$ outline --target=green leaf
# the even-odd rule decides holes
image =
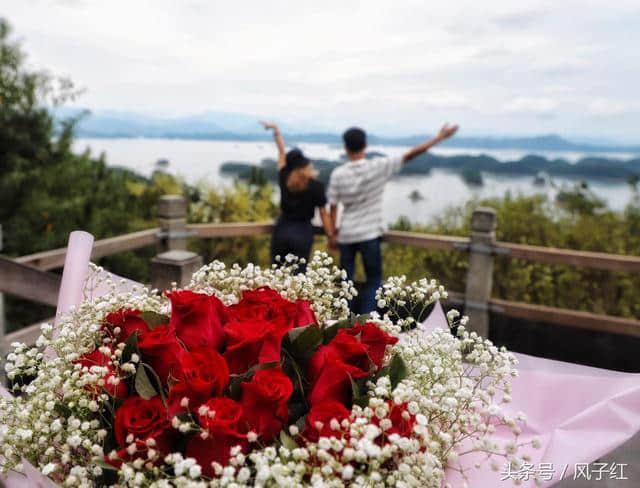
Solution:
[[[391,360],[388,366],[388,375],[390,379],[391,384],[391,388],[394,389],[398,384],[401,381],[407,376],[407,368],[405,363],[400,354],[395,354]]]
[[[140,355],[138,347],[138,342],[139,332],[135,331],[127,338],[125,342],[125,346],[122,353],[121,360],[121,364],[129,362],[131,358],[132,354],[136,353],[139,357]]]
[[[230,397],[237,400],[240,398],[241,392],[241,383],[250,380],[257,371],[265,369],[270,369],[276,367],[280,364],[277,360],[270,362],[262,363],[254,366],[244,373],[240,374],[230,374],[230,379],[228,389]]]
[[[93,464],[103,469],[114,471],[118,471],[118,468],[115,467],[101,459],[97,459],[92,461],[92,465]]]
[[[255,365],[248,370],[244,373],[238,374],[231,374],[230,377],[233,378],[238,378],[242,380],[247,380],[251,378],[257,371],[265,369],[270,369],[275,367],[281,364],[277,361],[268,362],[262,363]]]
[[[155,382],[156,388],[160,395],[165,406],[169,405],[168,404],[167,399],[163,386],[162,382],[157,374],[153,368],[149,365],[145,363],[144,365],[148,374],[150,372]]]
[[[147,311],[140,314],[140,316],[144,322],[148,325],[151,330],[155,329],[157,326],[161,325],[168,324],[170,319],[169,316],[161,314],[151,311]]]
[[[288,406],[288,413],[289,423],[293,423],[294,419],[299,419],[304,416],[308,412],[309,408],[307,404],[301,400],[296,398],[289,401]]]
[[[370,319],[370,314],[363,314],[359,315],[351,314],[349,318],[341,320],[330,326],[323,329],[324,335],[323,343],[326,344],[332,340],[337,334],[339,330],[353,327],[357,323],[364,323]]]
[[[290,377],[294,386],[294,390],[297,391],[306,407],[307,403],[306,398],[305,382],[308,384],[302,370],[293,357],[285,351],[286,355],[283,367],[284,372]]]
[[[63,417],[67,418],[71,416],[72,412],[71,409],[64,404],[59,402],[57,402],[54,406],[54,410]]]
[[[330,342],[337,334],[339,330],[349,328],[353,326],[350,318],[340,321],[335,323],[330,326],[323,329],[323,343],[326,344]]]
[[[298,448],[298,445],[292,437],[287,434],[284,430],[282,430],[279,437],[280,439],[281,444],[286,448],[290,450],[292,450]]]
[[[307,328],[312,326],[304,326],[302,327],[298,327],[294,328],[288,332],[287,336],[290,342],[293,343]],[[313,326],[317,328],[319,327],[315,326]]]
[[[353,324],[357,323],[361,323],[362,324],[370,320],[371,316],[371,315],[367,313],[368,314],[361,314],[354,317],[354,319]]]
[[[366,393],[366,388],[355,380],[349,375],[352,391],[352,403],[358,405],[365,408],[368,404],[368,397]],[[366,378],[363,380],[366,381]]]
[[[322,344],[323,338],[323,332],[321,328],[315,325],[311,325],[292,330],[289,333],[289,341],[283,344],[295,359],[306,365],[306,363],[318,346]],[[291,333],[296,331],[295,335],[292,339]]]
[[[147,400],[157,395],[158,393],[153,385],[146,372],[145,364],[140,364],[137,370],[135,378],[135,389],[139,396]]]
[[[295,422],[294,426],[295,424],[298,428],[300,432],[304,431],[304,430],[306,426],[306,419],[307,415],[303,415]]]

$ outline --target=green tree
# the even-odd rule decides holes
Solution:
[[[17,256],[64,246],[70,232],[76,229],[88,230],[99,239],[154,226],[155,204],[162,193],[184,192],[182,184],[166,174],[157,173],[149,180],[127,170],[108,167],[103,156],[95,158],[88,152],[76,155],[72,150],[76,118],[57,123],[48,107],[73,98],[77,94],[70,81],[56,78],[45,72],[30,70],[25,63],[25,55],[18,44],[12,40],[8,23],[0,18],[0,221],[3,227],[4,241],[3,254]],[[104,259],[101,263],[114,272],[143,281],[148,281],[148,262],[155,249],[147,249],[132,253],[125,253]],[[51,309],[34,306],[9,297],[7,305],[9,329],[51,315]]]
[[[197,200],[190,205],[189,214],[190,221],[196,223],[239,222],[263,222],[272,220],[277,214],[277,208],[274,199],[272,186],[260,179],[259,184],[246,184],[238,183],[231,188],[223,189],[212,188],[205,185],[199,187]],[[245,237],[212,239],[208,240],[194,240],[191,244],[192,250],[202,255],[205,262],[217,259],[229,264],[236,263],[245,264],[252,262],[257,265],[266,266],[270,264],[270,236],[258,236],[250,238]]]
[[[395,228],[409,231],[466,236],[470,235],[471,213],[476,206],[488,206],[497,210],[497,240],[510,242],[618,254],[637,255],[640,248],[640,201],[636,194],[623,213],[614,212],[590,199],[584,188],[579,188],[571,195],[562,197],[557,201],[549,201],[546,196],[512,197],[509,193],[503,197],[471,202],[451,209],[428,225],[413,225],[406,220],[398,222]],[[640,307],[637,291],[640,287],[640,276],[636,274],[540,263],[498,256],[494,270],[493,295],[499,298],[628,317],[640,318]],[[439,279],[451,290],[463,291],[469,257],[464,253],[425,250],[399,245],[387,245],[384,250],[385,270],[386,275],[404,274],[413,279],[429,276]]]

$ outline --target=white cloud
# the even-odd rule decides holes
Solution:
[[[623,101],[604,98],[598,98],[590,103],[588,107],[588,111],[592,116],[604,118],[609,117],[614,117],[640,111],[640,104],[634,101]]]
[[[540,117],[545,117],[553,115],[558,108],[558,104],[555,100],[547,98],[538,98],[518,97],[507,102],[504,106],[504,111],[509,114],[532,115]]]
[[[284,0],[230,2],[219,0],[109,0],[2,0],[3,11],[24,43],[30,63],[70,77],[87,90],[77,103],[96,109],[116,109],[168,114],[181,114],[217,110],[259,113],[283,119],[311,118],[321,123],[342,125],[353,119],[394,120],[394,127],[411,132],[452,117],[486,132],[503,132],[515,126],[524,132],[581,130],[602,133],[601,122],[595,115],[618,113],[636,97],[640,79],[640,58],[627,55],[628,39],[635,38],[640,10],[635,0],[574,0],[499,0],[442,2],[370,0],[303,2]],[[626,114],[634,119],[608,125],[608,130],[634,136],[640,115]]]

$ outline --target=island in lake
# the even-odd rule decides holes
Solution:
[[[637,180],[640,176],[640,158],[631,159],[626,161],[599,157],[585,157],[573,164],[561,158],[550,160],[542,156],[528,155],[516,161],[502,162],[488,155],[465,155],[443,156],[427,153],[420,156],[402,168],[400,175],[427,175],[434,169],[441,169],[457,173],[469,184],[482,185],[482,173],[507,176],[530,176],[534,179],[539,179],[541,174],[551,177],[560,177],[591,180],[603,180],[624,183]],[[259,166],[249,162],[224,162],[220,171],[225,174],[232,175],[242,180],[250,180],[255,177],[257,166],[266,180],[277,182],[276,162],[272,159],[263,159]],[[333,169],[344,162],[321,159],[314,159],[313,162],[319,173],[318,178],[326,184]],[[365,157],[370,158],[381,156],[379,152],[371,152]]]

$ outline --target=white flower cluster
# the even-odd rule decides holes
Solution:
[[[388,310],[388,314],[395,325],[404,330],[409,328],[424,317],[428,306],[441,299],[446,299],[448,294],[442,285],[439,285],[435,279],[422,279],[416,282],[408,283],[405,275],[389,277],[377,291],[376,296],[377,304],[379,308]]]
[[[35,349],[16,343],[5,367],[8,378],[14,382],[13,392],[19,396],[10,400],[0,398],[0,472],[22,469],[22,458],[30,461],[46,475],[65,486],[94,486],[93,480],[102,474],[102,466],[87,461],[104,459],[103,445],[108,434],[101,415],[108,409],[114,410],[114,399],[105,393],[98,393],[104,384],[105,367],[82,368],[76,362],[82,355],[99,347],[106,352],[109,339],[101,333],[103,319],[108,312],[123,308],[133,308],[161,312],[166,310],[166,302],[142,287],[123,294],[117,294],[118,284],[105,277],[102,269],[94,267],[91,282],[92,286],[106,285],[111,291],[100,298],[85,297],[85,301],[64,317],[56,326],[57,336],[50,324],[44,324]],[[120,364],[119,359],[123,346],[114,344],[111,365],[120,377],[131,375],[129,364]],[[21,385],[26,376],[33,379],[26,384]]]
[[[162,488],[173,486],[194,488],[209,487],[264,488],[312,486],[320,488],[367,487],[439,488],[444,475],[443,463],[429,451],[430,439],[427,417],[419,412],[415,399],[420,394],[409,387],[396,388],[392,394],[389,377],[383,376],[375,384],[369,383],[369,401],[365,408],[354,406],[349,417],[340,421],[332,419],[329,426],[335,435],[319,437],[316,442],[308,442],[295,424],[289,427],[289,442],[257,449],[246,455],[238,448],[232,449],[232,457],[228,466],[212,463],[217,477],[206,482],[199,478],[201,470],[194,459],[171,453],[164,461],[173,468],[174,477],[155,481],[148,486]],[[126,486],[146,486],[147,478],[137,473],[134,466],[128,465],[123,468]],[[406,424],[404,435],[392,430],[398,418]],[[392,420],[391,411],[396,408],[402,408],[402,414]],[[321,424],[316,427],[320,430],[325,426]]]
[[[243,290],[251,290],[264,286],[268,286],[278,291],[283,297],[291,300],[302,299],[309,300],[320,324],[324,324],[328,320],[339,320],[349,316],[348,303],[357,293],[352,283],[346,280],[346,272],[333,264],[333,259],[325,252],[315,251],[305,273],[296,273],[298,258],[288,254],[281,266],[273,265],[269,268],[262,268],[249,263],[244,269],[236,264],[228,269],[223,262],[215,261],[195,272],[188,288],[193,290],[217,295],[225,304],[237,302]]]
[[[535,442],[518,443],[522,425],[527,420],[523,412],[513,417],[502,412],[501,405],[510,402],[510,379],[517,376],[517,359],[503,347],[499,348],[476,334],[465,329],[465,316],[458,323],[457,338],[448,331],[438,329],[428,334],[420,326],[404,335],[403,339],[393,348],[401,354],[408,366],[409,374],[399,387],[410,387],[421,393],[417,408],[428,418],[428,426],[431,438],[429,450],[451,469],[463,470],[459,462],[460,456],[474,452],[482,453],[493,469],[507,461],[516,467],[530,458],[519,450],[525,446],[537,447]],[[514,440],[500,446],[490,438],[498,427],[505,427],[511,430]],[[456,312],[447,314],[452,323],[460,314]]]
[[[239,488],[250,487],[262,487],[267,488],[308,486],[321,488],[365,487],[440,488],[444,473],[440,460],[428,451],[429,434],[426,424],[426,417],[418,415],[411,430],[406,436],[388,432],[392,425],[389,403],[403,404],[405,399],[398,395],[387,401],[389,383],[385,376],[373,388],[379,392],[384,389],[386,396],[372,395],[366,408],[354,406],[349,418],[339,422],[333,418],[331,428],[336,432],[335,436],[320,437],[317,442],[304,442],[299,446],[273,446],[252,452],[247,457],[255,467],[253,476],[245,464],[245,456],[241,454],[232,460],[230,466],[220,469],[220,478],[212,480],[209,486],[214,487],[234,486]],[[295,432],[298,428],[291,426],[290,430]]]

